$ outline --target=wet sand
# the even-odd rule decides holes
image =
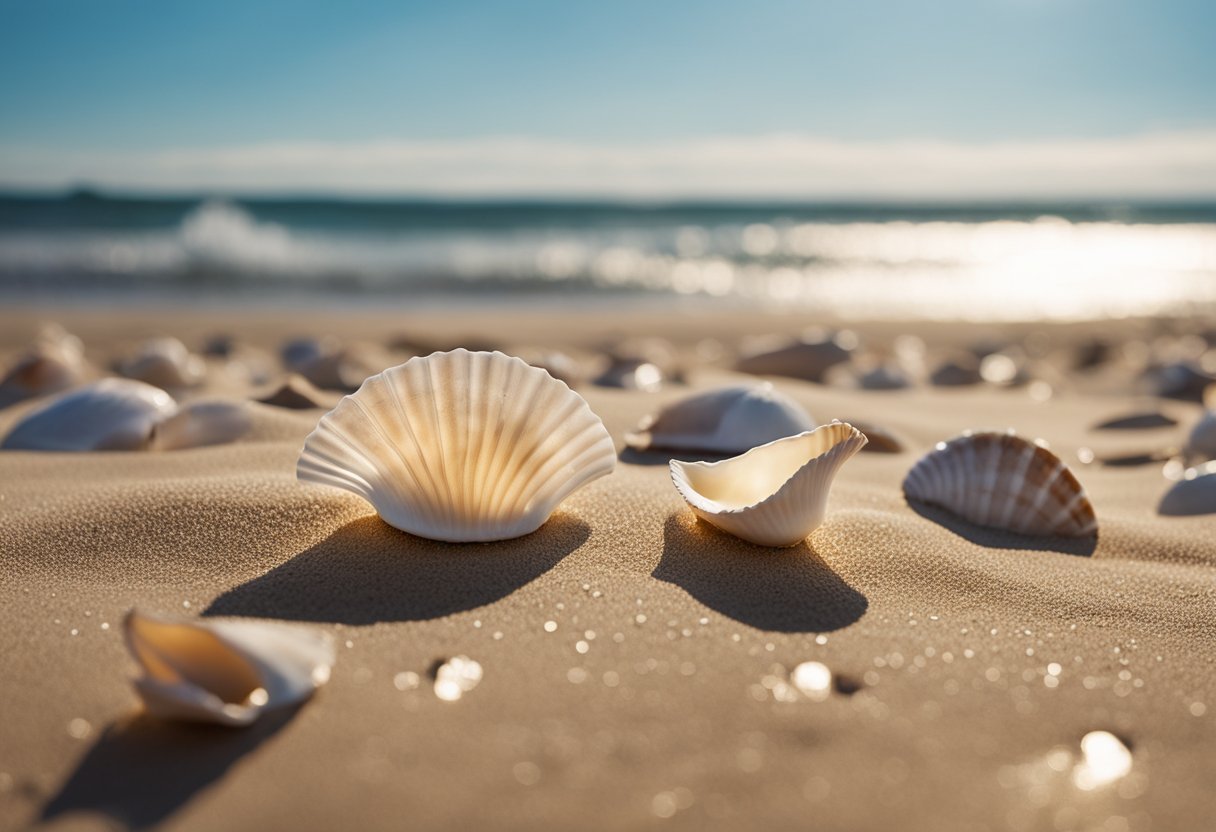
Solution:
[[[441,347],[466,342],[567,347],[588,362],[618,335],[665,333],[684,352],[688,383],[652,393],[579,386],[623,452],[615,473],[574,494],[540,531],[516,541],[479,545],[436,544],[388,528],[354,495],[295,483],[293,466],[303,440],[323,411],[254,406],[252,432],[237,444],[163,453],[0,453],[0,652],[0,828],[323,829],[711,829],[782,828],[943,830],[1192,830],[1206,828],[1216,808],[1216,516],[1160,517],[1155,508],[1167,485],[1159,464],[1117,467],[1079,462],[1082,447],[1104,455],[1179,444],[1200,406],[1182,401],[1161,403],[1179,426],[1095,432],[1094,423],[1142,408],[1146,400],[1097,376],[1064,379],[1050,399],[984,385],[883,392],[776,380],[820,421],[860,419],[886,426],[908,444],[902,454],[861,453],[841,469],[825,524],[800,546],[782,551],[753,547],[695,522],[670,483],[664,455],[624,451],[622,436],[662,402],[739,378],[700,341],[708,332],[729,346],[746,335],[794,330],[810,321],[792,317],[459,313],[298,315],[12,310],[0,314],[0,348],[8,359],[50,318],[83,337],[92,363],[103,365],[148,334],[177,334],[193,347],[220,331],[269,350],[291,335],[327,333],[384,344],[401,335]],[[253,616],[303,622],[331,630],[341,647],[332,680],[309,704],[245,730],[164,725],[139,714],[119,625],[130,606],[164,614]],[[899,485],[910,466],[937,441],[979,427],[1007,427],[1048,440],[1089,491],[1101,528],[1096,541],[1035,540],[978,528],[905,503]],[[1043,332],[1064,347],[1105,331],[1126,338],[1155,326],[1149,321],[1111,325],[919,328],[929,343],[959,345],[1005,333]],[[1102,785],[1087,777],[1079,741],[1090,731],[1111,731],[1132,750],[1131,771]],[[462,653],[482,664],[485,679],[456,703],[437,699],[426,675],[435,662]],[[826,664],[837,683],[822,702],[789,689],[788,672],[807,660]],[[247,396],[251,387],[211,358],[205,394]],[[864,342],[909,329],[905,324],[856,326]],[[34,404],[25,401],[0,410],[0,434]]]

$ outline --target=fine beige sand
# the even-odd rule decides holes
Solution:
[[[1078,448],[1114,453],[1177,445],[1199,406],[1167,401],[1178,428],[1093,432],[1092,424],[1145,405],[1105,384],[1064,386],[1046,403],[1018,389],[973,388],[870,392],[789,380],[776,382],[820,419],[862,419],[885,426],[908,443],[903,454],[861,453],[841,470],[823,527],[790,551],[756,548],[696,523],[670,483],[664,455],[624,453],[615,472],[573,495],[543,529],[520,540],[480,545],[435,544],[388,528],[354,495],[296,483],[293,466],[303,440],[323,411],[254,406],[254,430],[237,444],[185,451],[65,454],[0,451],[0,829],[152,827],[186,830],[523,829],[1201,830],[1212,827],[1216,794],[1216,516],[1159,517],[1154,509],[1167,485],[1158,465],[1111,467],[1078,463]],[[729,344],[745,334],[795,330],[808,320],[760,316],[420,311],[398,315],[12,310],[0,313],[0,345],[7,360],[50,318],[80,335],[98,368],[146,335],[177,334],[193,346],[219,330],[268,349],[289,335],[330,333],[382,343],[404,334],[430,344],[563,345],[588,358],[621,333],[666,334],[690,352],[707,333]],[[279,618],[331,630],[340,647],[332,681],[303,707],[244,730],[167,725],[140,715],[119,623],[130,607],[163,614]],[[975,427],[1007,427],[1048,440],[1088,489],[1101,524],[1097,543],[1021,539],[908,507],[899,486],[908,468],[938,440]],[[708,364],[690,368],[687,384],[652,394],[579,386],[616,441],[662,402],[741,377]],[[1083,735],[1109,730],[1131,747],[1131,772],[1094,790],[1076,786]],[[437,699],[426,675],[435,662],[463,653],[483,665],[484,681],[456,703]],[[823,702],[788,695],[787,672],[805,660],[826,663],[839,684]],[[927,339],[960,343],[1005,332],[962,325],[921,330]],[[213,359],[206,392],[237,397],[250,391]],[[1062,344],[1088,336],[1092,326],[1049,329]],[[0,409],[0,435],[35,402]],[[1128,322],[1097,329],[1127,336],[1150,324]],[[419,688],[399,690],[404,671],[421,676]],[[873,324],[861,336],[899,329]]]

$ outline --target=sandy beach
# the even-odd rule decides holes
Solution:
[[[886,428],[906,445],[901,453],[859,453],[837,476],[826,522],[803,544],[783,551],[752,546],[697,522],[672,486],[664,454],[627,451],[622,438],[648,413],[693,391],[753,379],[730,371],[730,355],[746,335],[792,333],[817,320],[746,313],[534,314],[488,310],[343,313],[89,311],[9,308],[0,317],[3,357],[11,360],[48,319],[80,336],[97,373],[148,335],[177,335],[195,350],[216,333],[271,356],[287,336],[330,334],[371,344],[567,349],[591,372],[608,344],[630,335],[662,335],[675,345],[686,380],[654,393],[578,385],[622,452],[615,472],[572,495],[540,530],[514,542],[444,545],[389,528],[363,500],[341,491],[298,484],[293,471],[303,441],[325,410],[252,405],[252,430],[236,443],[174,452],[0,453],[0,651],[0,827],[63,829],[608,829],[1199,830],[1211,823],[1216,732],[1216,540],[1212,516],[1161,517],[1155,508],[1169,484],[1157,464],[1110,466],[1080,460],[1178,446],[1202,408],[1193,402],[1149,400],[1100,372],[1059,376],[1050,397],[986,385],[885,391],[773,378],[820,422],[860,419]],[[141,714],[119,625],[129,608],[186,617],[234,616],[297,621],[332,632],[340,651],[332,679],[309,703],[244,730],[166,724]],[[899,487],[911,465],[941,439],[988,426],[1047,440],[1088,490],[1100,523],[1096,540],[1026,539],[908,506]],[[856,325],[863,345],[916,331],[934,348],[1038,334],[1065,350],[1102,331],[1130,340],[1164,325],[1132,321],[1111,325]],[[1131,770],[1110,782],[1086,781],[1080,740],[1094,730],[1111,732],[1132,752]],[[479,661],[485,678],[456,702],[436,698],[427,672],[456,654]],[[209,357],[206,383],[189,395],[242,399],[268,390]],[[789,672],[809,660],[828,666],[835,682],[822,700],[790,688]],[[1095,423],[1149,407],[1173,416],[1176,427],[1094,431]],[[0,435],[38,403],[24,400],[0,410]]]

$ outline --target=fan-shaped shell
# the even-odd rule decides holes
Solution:
[[[1184,471],[1181,479],[1172,485],[1160,501],[1158,508],[1159,514],[1175,516],[1209,514],[1216,513],[1216,461],[1212,461]]]
[[[737,454],[774,440],[815,429],[816,423],[797,402],[774,388],[769,382],[758,385],[721,388],[692,395],[667,406],[656,415],[646,417],[635,432],[626,435],[625,442],[637,450],[661,449],[729,454]]]
[[[498,352],[475,352],[459,349],[414,359],[373,376],[323,418],[306,441],[296,470],[299,480],[343,488],[367,499],[388,524],[422,537],[455,542],[502,540],[520,536],[537,530],[565,497],[581,486],[612,471],[616,458],[610,435],[582,397],[544,371]]]
[[[785,547],[796,545],[822,523],[832,482],[840,467],[866,444],[866,437],[847,423],[834,422],[811,431],[777,440],[755,448],[739,456],[717,462],[670,462],[671,475],[677,490],[699,518],[733,535],[762,546]]]
[[[61,395],[25,416],[7,435],[1,447],[14,450],[70,451],[111,450],[138,450],[147,446],[155,424],[176,411],[176,403],[165,391],[144,383],[127,379],[104,379]]]
[[[143,673],[132,681],[149,714],[170,719],[211,722],[232,726],[249,725],[264,712],[302,702],[328,680],[335,657],[331,637],[324,632],[278,623],[244,620],[173,621],[129,611],[124,621],[124,634],[128,649]]]
[[[1094,510],[1084,490],[1066,464],[1040,443],[1032,443],[1009,432],[969,432],[937,445],[936,449],[920,459],[907,475],[903,487],[908,500],[938,506],[974,524],[1035,536],[1085,537],[1097,532],[1097,524]]]
[[[177,388],[193,386],[201,381],[205,372],[205,365],[201,357],[192,354],[180,340],[169,336],[146,341],[131,357],[120,363],[118,369],[126,377],[164,388]]]

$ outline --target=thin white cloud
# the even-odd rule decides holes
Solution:
[[[131,190],[304,191],[389,195],[611,197],[634,198],[775,198],[798,199],[865,198],[1013,198],[1092,197],[1138,198],[1216,197],[1216,128],[1116,138],[970,143],[939,141],[850,142],[799,135],[706,138],[630,144],[584,143],[522,138],[489,138],[449,141],[388,141],[345,143],[286,142],[234,147],[103,152],[0,146],[0,185],[19,188],[65,187],[81,183]]]

